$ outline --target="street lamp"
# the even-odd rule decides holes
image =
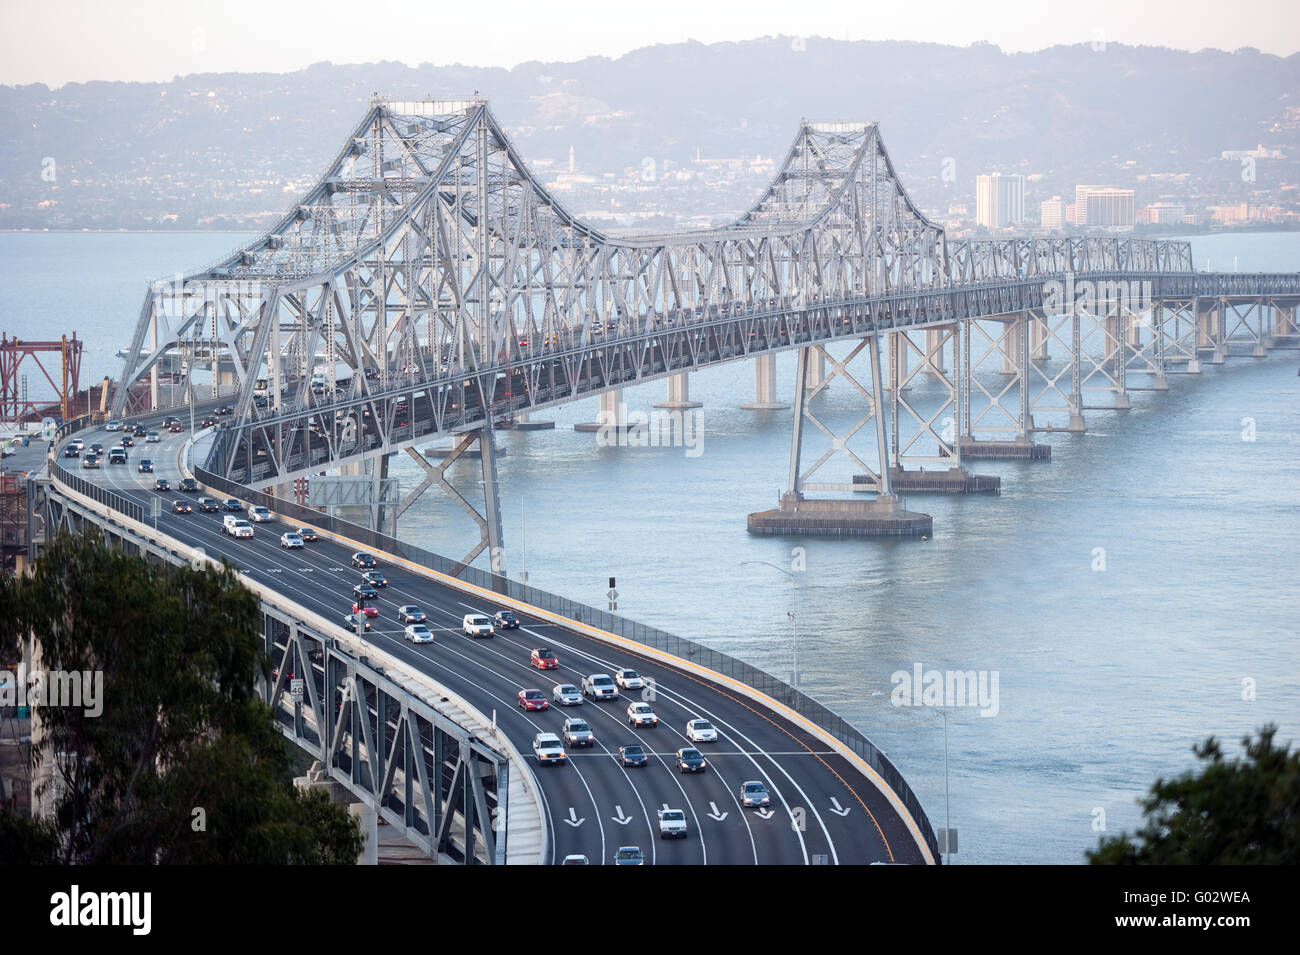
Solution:
[[[798,646],[797,637],[797,578],[793,572],[767,561],[742,561],[740,565],[753,565],[760,564],[774,569],[788,577],[791,583],[791,608],[787,615],[790,623],[793,652],[793,667],[791,675],[791,684],[797,688],[799,684],[799,673],[797,653]]]
[[[950,863],[952,853],[950,847],[952,832],[950,821],[949,783],[948,752],[948,714],[945,708],[935,706],[931,704],[921,703],[923,707],[939,714],[943,721],[944,735],[944,767],[945,789],[945,826],[944,847],[945,851],[941,853],[941,860]],[[881,691],[876,691],[872,697],[880,697],[886,695]],[[942,859],[946,854],[947,860]]]
[[[944,734],[944,764],[945,786],[945,838],[944,843],[945,853],[948,857],[947,862],[951,861],[951,852],[949,844],[952,832],[950,821],[949,791],[948,752],[948,730],[947,711],[942,708],[923,703],[923,706],[940,714],[943,720]]]

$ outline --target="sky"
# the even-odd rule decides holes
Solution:
[[[570,61],[593,55],[615,57],[641,47],[690,39],[706,43],[775,36],[928,41],[961,46],[987,40],[1010,52],[1034,51],[1058,44],[1113,43],[1159,45],[1188,50],[1250,47],[1285,57],[1300,50],[1300,2],[1289,0],[1091,0],[1081,5],[1043,0],[891,0],[801,0],[797,3],[762,0],[494,0],[490,3],[441,0],[393,0],[373,6],[353,0],[267,0],[226,4],[210,0],[0,0],[0,85],[44,83],[52,87],[93,80],[168,81],[178,75],[209,72],[291,72],[317,62],[362,63],[379,61],[509,67],[531,60]]]

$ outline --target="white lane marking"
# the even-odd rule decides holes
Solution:
[[[831,798],[832,807],[831,812],[842,817],[847,816],[851,810],[851,807],[847,808],[842,808],[836,796]]]
[[[759,756],[766,756],[768,760],[794,787],[807,804],[811,806],[804,791],[780,763],[767,754],[748,736],[742,733],[732,724],[678,691],[669,691],[661,684],[657,684],[656,691],[664,701],[674,703],[692,717],[706,717],[738,740],[749,744]],[[776,797],[789,804],[768,772],[754,757],[753,753],[743,751],[737,755],[742,755],[753,765],[754,769],[770,786]],[[610,662],[572,645],[550,642],[553,647],[563,649],[608,669],[612,666]],[[756,864],[758,863],[756,844],[748,813],[744,813],[734,786],[727,784],[728,794],[735,805],[741,809],[741,817],[747,827]],[[813,812],[826,839],[834,861],[838,864],[837,852],[832,839],[819,813],[813,807]],[[805,865],[810,863],[809,855],[802,829],[793,827]],[[536,637],[542,636],[524,626],[524,631]],[[726,779],[715,765],[715,774],[722,780]],[[561,667],[577,671],[576,667]],[[681,739],[681,734],[671,729]]]
[[[720,822],[725,820],[729,813],[725,811],[719,812],[718,808],[715,802],[710,802],[710,807],[711,811],[708,815],[708,817]]]
[[[623,810],[621,805],[615,805],[616,815],[610,818],[617,824],[625,826],[635,818],[631,816],[624,816]]]
[[[569,818],[564,820],[565,823],[575,828],[580,827],[584,821],[585,823],[585,817],[579,818],[574,807],[569,807]]]
[[[512,708],[512,702],[470,679],[463,674],[432,657],[425,657],[432,666],[439,667],[455,678],[463,680],[506,708]],[[450,650],[457,656],[499,678],[505,678],[504,674],[500,674],[456,651]],[[598,811],[598,804],[592,791],[581,771],[576,772],[593,805]],[[251,548],[265,543],[278,558],[278,549],[266,541],[255,538],[248,544]],[[548,829],[554,834],[554,824],[549,811],[549,806],[543,794],[543,800],[546,805]],[[542,727],[525,714],[520,714],[538,732],[544,731]],[[606,849],[604,825],[600,826],[602,859]],[[224,544],[229,542],[214,531],[207,531],[210,535],[217,538]],[[556,854],[555,840],[552,835],[552,862]],[[393,642],[402,645],[395,637],[388,637]],[[652,864],[654,860],[654,843],[652,843]],[[646,813],[647,826],[650,826],[648,813]],[[346,571],[346,567],[339,570]]]
[[[775,813],[772,809],[758,809],[755,814],[766,820],[772,818]]]

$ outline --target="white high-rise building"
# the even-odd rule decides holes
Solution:
[[[1040,204],[1040,222],[1042,230],[1051,231],[1062,231],[1066,223],[1066,204],[1060,196],[1054,196]]]
[[[1092,228],[1127,229],[1134,225],[1134,190],[1098,185],[1076,185],[1076,225]]]
[[[996,173],[977,176],[976,189],[976,223],[991,228],[1000,228],[1017,224],[1024,219],[1024,177],[1018,174],[1006,175]]]

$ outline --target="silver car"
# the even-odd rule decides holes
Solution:
[[[404,638],[408,641],[414,644],[424,644],[434,642],[434,635],[425,624],[416,623],[406,626],[404,630]]]
[[[765,807],[770,805],[771,800],[764,784],[759,781],[746,781],[741,784],[740,791],[742,806],[747,808],[754,807]]]
[[[553,687],[552,700],[556,705],[565,706],[583,705],[585,699],[576,686],[569,684],[560,684]]]
[[[585,720],[575,718],[565,719],[563,726],[563,738],[566,744],[571,747],[593,747],[595,740],[594,734]]]

